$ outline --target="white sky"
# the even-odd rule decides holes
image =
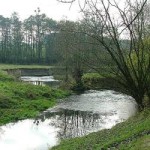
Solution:
[[[28,18],[31,15],[35,14],[34,11],[35,9],[36,11],[37,7],[40,7],[41,11],[41,13],[45,13],[48,17],[52,18],[55,20],[60,20],[66,17],[67,15],[67,19],[72,20],[76,20],[78,19],[80,15],[79,14],[79,8],[77,4],[73,4],[71,7],[71,9],[68,8],[70,8],[70,4],[63,4],[56,1],[58,0],[0,0],[0,15],[2,15],[5,17],[10,17],[11,15],[14,11],[18,13],[21,20]]]

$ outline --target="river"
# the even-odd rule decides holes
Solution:
[[[94,132],[104,129],[108,129],[112,127],[118,123],[123,121],[127,119],[135,114],[137,110],[137,105],[133,98],[127,95],[115,92],[116,91],[106,90],[100,91],[90,90],[82,94],[69,96],[69,97],[62,101],[56,106],[45,111],[38,116],[34,119],[28,119],[16,122],[17,123],[10,123],[0,127],[0,149],[3,150],[47,150],[51,147],[58,144],[63,139],[83,136],[88,134]]]
[[[52,76],[21,76],[20,78],[22,81],[30,83],[36,85],[44,85],[42,86],[47,85],[52,86],[54,89],[56,86],[56,89],[59,85],[60,83],[61,82],[53,78],[55,77]]]

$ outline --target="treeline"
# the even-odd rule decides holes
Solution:
[[[66,72],[69,64],[71,64],[80,68],[80,65],[83,65],[83,62],[90,63],[85,65],[87,66],[89,65],[91,66],[95,66],[90,64],[92,63],[99,67],[98,63],[108,63],[105,58],[106,52],[104,52],[102,46],[99,45],[96,40],[95,40],[88,35],[84,33],[86,29],[82,21],[78,22],[66,21],[67,20],[56,21],[52,19],[47,17],[46,15],[41,13],[39,8],[34,12],[36,13],[23,21],[20,20],[17,13],[13,13],[10,18],[6,18],[0,15],[0,63],[26,64],[55,64],[60,63],[66,66]],[[101,55],[97,54],[101,52]],[[102,61],[97,61],[97,59]],[[98,57],[102,57],[101,59]],[[102,51],[98,50],[101,49]]]
[[[36,13],[23,21],[20,20],[17,13],[13,13],[10,18],[6,18],[2,16],[0,16],[0,62],[3,63],[15,63],[24,64],[37,63],[41,64],[46,63],[53,63],[57,60],[53,57],[54,45],[55,38],[54,37],[54,31],[56,34],[57,30],[57,22],[49,18],[44,14],[40,14],[40,10],[39,8],[34,12]]]

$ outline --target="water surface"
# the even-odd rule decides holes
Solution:
[[[54,87],[58,87],[60,82],[61,81],[59,81],[53,78],[55,77],[52,76],[22,76],[19,78],[23,81],[36,85],[48,85]]]
[[[34,119],[29,119],[9,124],[0,127],[0,148],[3,150],[48,150],[48,148],[58,144],[63,139],[77,137],[86,135],[92,132],[95,132],[104,129],[108,129],[116,124],[125,120],[129,117],[135,114],[137,106],[133,98],[132,97],[108,90],[103,91],[87,91],[86,93],[78,95],[73,95],[69,97],[64,101],[63,101],[55,107],[47,110]]]

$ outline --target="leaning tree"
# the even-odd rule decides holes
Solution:
[[[112,68],[118,80],[125,88],[130,94],[130,95],[134,97],[139,106],[140,111],[144,108],[143,101],[145,95],[148,95],[150,87],[150,53],[148,44],[145,44],[145,39],[147,39],[149,35],[145,32],[149,25],[146,17],[147,13],[148,4],[148,0],[132,0],[134,1],[128,0],[121,1],[113,0],[85,0],[84,1],[78,0],[79,6],[84,17],[84,24],[86,28],[85,34],[97,40],[102,46],[109,54],[116,65],[116,68]],[[72,4],[77,0],[57,0],[59,1]],[[124,47],[122,40],[128,40],[128,45]]]

